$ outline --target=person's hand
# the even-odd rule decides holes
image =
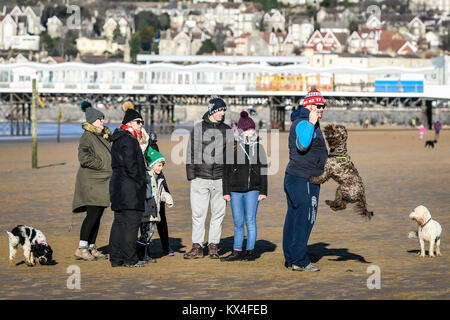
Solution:
[[[261,201],[267,198],[267,196],[262,194],[261,193],[258,197],[258,201]]]
[[[310,110],[309,118],[309,122],[315,125],[318,120],[319,116],[319,113],[316,107],[314,106],[313,105],[311,112]]]
[[[231,200],[231,196],[229,195],[224,195],[223,198],[225,200],[228,202],[232,201]]]

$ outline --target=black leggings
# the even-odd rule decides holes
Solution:
[[[89,242],[87,244],[95,244],[95,243],[100,225],[100,221],[103,213],[106,207],[94,206],[86,206],[87,210],[87,214],[82,224],[80,232],[80,240]]]
[[[157,223],[157,228],[161,243],[162,248],[165,252],[169,250],[169,242],[168,229],[166,217],[165,212],[165,203],[161,203],[160,212],[161,221]]]

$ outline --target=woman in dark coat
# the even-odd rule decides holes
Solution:
[[[110,183],[110,190],[111,208],[114,212],[114,220],[111,229],[109,246],[110,250],[110,262],[113,267],[121,266],[134,267],[139,267],[144,266],[145,262],[139,261],[136,251],[136,240],[143,213],[145,209],[146,177],[146,169],[144,159],[138,139],[142,139],[142,133],[141,131],[143,123],[142,117],[139,112],[129,108],[126,112],[120,128],[116,129],[111,138],[113,143],[111,152],[112,154],[112,168],[113,172]]]
[[[80,239],[79,246],[75,253],[75,258],[90,261],[97,259],[104,259],[107,257],[97,250],[95,244],[100,224],[100,221],[105,208],[109,206],[110,202],[109,195],[109,183],[112,172],[111,165],[111,146],[109,140],[111,133],[109,129],[104,125],[104,114],[98,110],[94,109],[88,101],[83,101],[81,105],[82,110],[86,113],[86,121],[82,126],[85,131],[80,139],[78,150],[78,158],[80,163],[80,167],[77,173],[74,197],[72,208],[73,213],[87,212],[80,231]]]
[[[170,256],[174,256],[174,250],[170,247],[169,242],[168,228],[167,221],[165,213],[165,207],[164,202],[160,207],[160,213],[161,221],[157,223],[157,228],[161,243],[162,248],[165,255]],[[157,136],[155,132],[151,131],[148,134],[144,128],[142,129],[142,134],[144,139],[140,139],[140,145],[144,155],[148,152],[149,147],[159,152],[159,148],[157,144]],[[130,101],[126,101],[122,107],[125,113],[129,109],[134,109],[134,105]],[[166,192],[170,193],[168,188],[167,181],[162,171],[158,178],[163,178],[163,185]]]
[[[259,202],[267,198],[267,157],[264,148],[259,142],[259,138],[256,134],[254,121],[250,118],[247,111],[242,111],[238,126],[239,135],[235,136],[234,149],[234,161],[224,165],[224,172],[222,181],[224,199],[231,204],[234,226],[234,238],[233,251],[229,256],[221,258],[221,261],[232,261],[243,260],[252,261],[257,258],[254,250],[257,234],[257,229],[256,218]],[[247,228],[247,233],[246,252],[243,251],[244,231],[244,224]]]

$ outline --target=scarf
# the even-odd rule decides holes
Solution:
[[[250,155],[246,152],[245,148],[245,144],[249,145],[249,152],[251,148],[253,158],[255,155],[255,147],[258,143],[258,136],[255,134],[248,136],[242,133],[235,137],[235,139],[240,147],[244,152],[247,158],[250,160]]]
[[[124,124],[123,123],[120,127],[120,128],[129,132],[133,134],[133,135],[139,142],[142,138],[142,132],[137,130],[135,130],[131,127]]]

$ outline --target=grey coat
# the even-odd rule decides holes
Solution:
[[[78,150],[78,157],[80,164],[77,174],[72,209],[73,213],[86,212],[86,205],[108,207],[110,204],[109,187],[110,179],[112,174],[111,161],[111,145],[109,141],[110,131],[106,126],[102,132],[86,121],[83,125],[84,132],[80,139]]]

